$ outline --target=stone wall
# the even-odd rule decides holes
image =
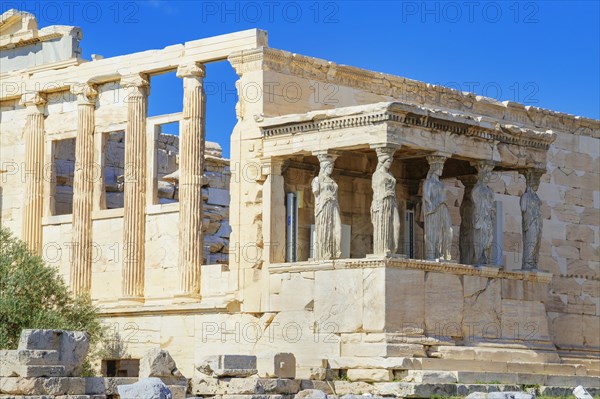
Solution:
[[[183,373],[169,351],[152,344],[139,356],[139,370],[126,377],[81,377],[81,367],[88,350],[88,336],[83,332],[55,330],[23,330],[18,349],[0,351],[0,397],[16,399],[38,397],[51,399],[78,398],[110,399],[115,397],[155,399],[164,398],[183,399],[187,397],[230,399],[257,397],[268,399],[351,399],[366,396],[376,399],[391,398],[433,398],[442,395],[475,398],[504,398],[517,397],[530,399],[536,395],[564,397],[571,393],[573,385],[586,385],[593,396],[598,393],[597,377],[587,376],[583,368],[576,369],[569,365],[549,365],[519,362],[491,364],[481,360],[470,360],[470,371],[452,371],[444,369],[453,364],[440,359],[382,359],[378,362],[359,362],[346,359],[323,360],[314,368],[303,367],[293,353],[285,352],[263,353],[256,355],[225,354],[203,355],[196,361],[192,370]],[[478,354],[484,358],[491,355],[482,349]],[[585,392],[584,387],[578,387],[574,392]]]
[[[78,44],[82,38],[82,33],[80,28],[68,26],[51,26],[38,30],[37,20],[33,14],[12,9],[2,14],[2,31],[3,41],[0,47],[0,73],[5,73],[17,70],[36,67],[40,69],[60,65],[67,65],[75,63],[81,59],[81,50]]]
[[[598,227],[600,220],[600,125],[598,121],[481,97],[400,77],[373,72],[274,49],[261,48],[230,57],[230,61],[241,75],[240,87],[264,81],[265,99],[259,106],[241,98],[239,108],[243,116],[238,126],[246,140],[239,148],[242,153],[232,155],[233,159],[251,159],[260,150],[262,143],[252,127],[252,116],[259,114],[264,117],[304,113],[308,111],[397,100],[409,103],[454,110],[543,129],[550,129],[557,134],[557,139],[550,148],[546,173],[542,178],[538,195],[543,203],[544,227],[542,241],[540,268],[554,274],[545,308],[551,321],[550,331],[558,347],[565,356],[585,356],[600,351],[600,343],[596,334],[600,316],[600,240]],[[521,267],[521,216],[519,197],[525,186],[523,177],[516,174],[497,172],[490,184],[496,195],[495,199],[502,202],[504,215],[503,254],[504,266],[510,271]],[[455,248],[460,218],[458,211],[463,192],[462,183],[453,180],[446,182],[454,229]],[[244,215],[252,215],[261,208],[261,204],[239,198]],[[244,229],[250,219],[238,221],[240,229]],[[285,89],[295,87],[293,98]]]
[[[178,214],[177,181],[173,182],[166,182],[175,198],[169,199],[162,198],[159,191],[159,200],[163,205],[158,204],[147,214],[147,283],[153,297],[167,297],[176,289],[177,280],[173,277],[177,271]],[[205,167],[207,179],[203,188],[205,237],[205,265],[213,264],[228,265],[228,254],[230,229],[229,224],[229,199],[227,187],[229,183],[229,160],[223,159],[220,145],[208,142]],[[120,280],[122,255],[119,239],[122,233],[122,208],[110,209],[96,213],[93,219],[94,271],[94,282],[92,286],[92,298],[110,302],[120,295],[120,286],[114,282]],[[64,277],[69,280],[70,261],[71,215],[66,215],[66,219],[62,217],[48,218],[44,226],[44,251],[42,255],[48,264],[59,267]],[[108,141],[108,148],[114,148],[116,153],[123,148],[116,134],[114,142]],[[170,155],[159,147],[159,154],[164,151],[164,157],[175,164],[176,153]],[[110,174],[117,175],[121,169],[113,166],[106,169]],[[167,140],[176,144],[178,138],[170,136],[163,139],[166,147]],[[107,153],[107,159],[120,158],[113,153]],[[116,188],[116,193],[122,194],[122,188]],[[168,170],[164,165],[163,178]],[[112,192],[112,188],[107,188],[107,194]],[[160,208],[164,205],[173,208]]]
[[[92,235],[95,246],[91,295],[101,305],[103,318],[117,327],[130,341],[130,355],[138,357],[151,345],[167,346],[183,367],[192,368],[193,360],[204,354],[218,354],[224,346],[235,353],[303,349],[297,359],[309,369],[325,357],[354,356],[353,347],[359,348],[366,359],[377,353],[393,356],[436,356],[443,351],[424,351],[438,345],[437,341],[412,342],[409,352],[399,352],[386,334],[402,320],[427,323],[425,317],[455,320],[488,305],[490,317],[530,319],[547,313],[550,321],[543,338],[551,337],[567,361],[569,356],[591,356],[600,350],[596,332],[600,313],[598,231],[600,200],[598,188],[600,122],[479,97],[402,78],[344,66],[265,47],[266,33],[254,31],[195,41],[158,50],[85,63],[68,69],[10,76],[8,82],[55,83],[59,74],[85,81],[97,77],[98,97],[95,112],[95,159],[102,159],[101,137],[110,133],[122,134],[127,125],[127,91],[118,81],[124,77],[114,72],[125,64],[140,73],[159,73],[192,63],[228,58],[240,76],[236,126],[231,134],[231,162],[223,159],[216,147],[207,146],[205,165],[206,184],[203,188],[206,260],[201,269],[202,299],[188,302],[173,296],[178,289],[179,214],[176,139],[165,136],[164,148],[160,140],[157,177],[157,198],[145,198],[145,303],[121,304],[123,209],[118,208],[120,166],[114,166],[106,208],[97,197],[92,214]],[[370,259],[347,266],[317,265],[314,270],[284,270],[285,247],[272,245],[285,241],[285,191],[303,192],[301,259],[307,258],[307,236],[312,219],[311,171],[302,169],[296,182],[284,165],[276,165],[264,157],[261,121],[266,117],[394,100],[463,113],[491,123],[502,121],[554,132],[559,136],[550,149],[547,170],[540,187],[545,226],[543,234],[541,267],[553,274],[548,297],[528,297],[534,290],[505,283],[502,276],[457,276],[449,271],[443,280],[428,262],[390,267],[374,267]],[[0,150],[0,222],[20,236],[23,216],[26,109],[17,99],[21,92],[0,99]],[[363,258],[370,249],[370,173],[375,167],[357,155],[345,164],[343,155],[338,168],[356,173],[339,177],[343,222],[352,226],[354,258]],[[44,179],[43,258],[69,276],[73,216],[54,214],[64,202],[52,189],[52,179]],[[504,265],[508,271],[520,268],[521,229],[519,199],[525,183],[515,173],[498,173],[490,184],[504,208]],[[71,140],[77,135],[78,107],[67,82],[60,82],[50,94],[44,112],[45,160],[50,164],[52,142]],[[457,241],[462,183],[447,179],[448,201]],[[324,335],[335,340],[314,339],[314,326],[333,318],[345,336],[327,329]],[[179,118],[176,114],[146,118],[147,133]],[[246,89],[257,85],[263,89],[262,102],[243,98]],[[462,315],[434,307],[447,302],[464,306]],[[414,186],[411,192],[399,187],[401,207],[415,195]],[[257,329],[265,333],[258,343],[242,335]],[[299,99],[282,90],[292,86],[299,89]],[[381,335],[365,337],[364,325]],[[471,303],[469,297],[480,293],[482,304]],[[290,335],[298,325],[302,335],[298,341]],[[69,188],[69,178],[61,175],[62,187]],[[373,345],[354,345],[356,339]],[[518,301],[532,302],[521,309]],[[312,156],[297,148],[298,155]],[[398,281],[407,286],[399,291]]]

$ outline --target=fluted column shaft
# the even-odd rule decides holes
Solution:
[[[203,218],[202,185],[204,169],[205,127],[205,104],[206,100],[203,85],[203,79],[205,75],[204,65],[195,64],[178,67],[177,76],[183,79],[184,90],[183,107],[183,118],[180,123],[180,162],[179,199],[180,203],[179,226],[179,295],[200,297],[200,289],[201,267],[203,260]]]
[[[46,100],[38,93],[28,93],[23,95],[21,102],[27,108],[27,118],[24,135],[25,143],[25,195],[23,207],[22,232],[22,237],[32,252],[36,254],[41,254],[42,242],[43,183],[44,155],[44,107]]]
[[[71,289],[76,296],[90,291],[91,287],[92,261],[92,224],[93,182],[95,178],[94,156],[95,107],[97,92],[94,87],[87,85],[83,86],[73,86],[71,90],[78,98],[78,114],[75,159],[73,207],[72,222],[73,229],[70,280]]]
[[[125,166],[124,189],[123,254],[122,285],[122,294],[124,298],[142,299],[144,295],[144,269],[145,227],[146,175],[146,130],[147,102],[149,83],[146,75],[136,74],[123,77],[120,85],[125,89],[126,100],[128,104],[128,118],[125,136]]]

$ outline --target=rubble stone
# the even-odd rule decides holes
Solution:
[[[165,384],[158,378],[145,378],[136,383],[129,385],[118,385],[118,392],[121,399],[172,399],[172,394]]]

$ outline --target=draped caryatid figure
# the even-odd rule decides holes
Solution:
[[[429,260],[435,260],[439,259],[446,260],[451,260],[452,230],[452,224],[450,215],[446,201],[447,200],[444,185],[439,179],[442,173],[446,157],[434,155],[426,157],[430,165],[427,177],[424,182],[423,187],[423,209],[424,223],[425,257]]]
[[[542,224],[541,201],[536,192],[539,186],[540,179],[542,172],[535,170],[528,170],[525,172],[526,182],[526,189],[520,200],[520,205],[522,213],[523,254],[522,269],[527,270],[533,270],[538,268],[539,254],[542,232]]]
[[[473,241],[474,257],[473,262],[477,265],[485,265],[491,263],[491,250],[493,238],[493,222],[495,218],[494,197],[492,190],[487,185],[491,178],[491,175],[494,165],[490,162],[481,161],[474,164],[477,170],[477,181],[472,190],[471,194],[473,215],[472,219],[473,227],[472,235]]]
[[[398,249],[400,226],[400,218],[397,204],[396,193],[396,179],[389,170],[393,161],[394,148],[376,148],[378,159],[378,164],[375,171],[372,176],[373,199],[370,208],[373,227],[373,254],[380,255],[395,254]]]
[[[337,156],[330,154],[319,154],[317,156],[320,163],[319,175],[312,180],[312,190],[315,197],[315,231],[316,239],[315,258],[318,260],[326,260],[339,258],[341,255],[341,220],[337,193],[338,189],[337,183],[332,179],[331,175],[333,171],[334,163]]]

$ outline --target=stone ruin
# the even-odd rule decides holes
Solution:
[[[17,350],[0,351],[0,398],[31,399],[181,399],[189,398],[240,399],[351,399],[364,397],[377,398],[428,398],[436,396],[460,396],[472,399],[531,399],[537,394],[549,396],[563,396],[571,393],[571,388],[525,386],[521,384],[479,383],[458,383],[454,372],[418,370],[406,371],[400,364],[396,365],[393,380],[383,380],[376,368],[362,370],[360,378],[350,375],[347,370],[332,369],[326,360],[320,368],[311,368],[304,378],[296,378],[298,367],[294,353],[278,353],[259,357],[252,355],[208,355],[196,363],[193,378],[187,378],[180,372],[169,352],[159,348],[152,348],[140,358],[139,377],[80,377],[81,369],[89,347],[88,336],[85,332],[54,330],[23,330]],[[590,394],[581,386],[572,391],[580,399],[591,398]],[[562,376],[563,385],[576,384],[578,379]],[[484,371],[473,378],[490,379]],[[589,391],[594,395],[600,394],[600,389],[594,387]]]
[[[17,350],[0,350],[0,371],[2,377],[72,377],[80,374],[83,362],[88,352],[89,340],[87,333],[75,331],[49,330],[24,330],[20,337]]]
[[[70,27],[38,28],[33,14],[11,10],[0,17],[0,77],[7,90],[0,91],[0,174],[0,221],[63,275],[75,294],[89,293],[104,320],[132,339],[124,359],[140,359],[157,345],[168,350],[184,375],[193,375],[206,356],[293,353],[296,363],[294,379],[277,378],[285,396],[315,384],[327,395],[360,394],[419,397],[539,386],[539,393],[570,393],[573,386],[600,387],[600,323],[599,233],[600,121],[470,94],[402,77],[374,72],[269,47],[267,32],[254,29],[185,42],[160,49],[89,61],[81,59],[79,28]],[[204,86],[213,61],[233,68],[237,75],[236,123],[229,135],[230,161],[213,154],[206,140],[207,100]],[[183,88],[181,113],[151,116],[146,113],[153,76],[174,72]],[[274,376],[274,354],[269,362],[257,357],[256,374],[228,376],[229,368],[208,362],[211,372],[202,378],[218,387],[220,395],[246,395],[234,387]],[[42,166],[65,158],[84,166],[73,178],[73,209],[61,206],[69,179],[48,179]],[[88,184],[95,165],[105,166],[106,143],[130,161]],[[98,389],[78,392],[117,395],[114,380],[101,378]],[[335,88],[335,104],[315,98],[314,87]],[[74,156],[63,157],[56,150],[64,140],[74,140]],[[179,122],[179,140],[163,134],[162,125]],[[290,84],[300,88],[297,101],[289,101],[286,90]],[[246,95],[248,87],[265,94],[254,100]],[[278,388],[262,388],[262,395],[276,395]],[[120,188],[120,175],[136,177]]]
[[[214,142],[205,142],[204,180],[202,186],[204,230],[205,262],[213,264],[227,264],[230,232],[229,219],[229,183],[230,179],[229,160],[223,157],[221,145]],[[159,133],[156,144],[157,158],[157,196],[159,204],[170,204],[179,202],[179,137],[175,135]],[[104,159],[104,197],[106,209],[118,209],[124,207],[124,175],[125,131],[111,133],[107,138],[103,149]],[[54,203],[56,215],[72,214],[75,158],[75,138],[56,142],[54,152],[55,188]]]

